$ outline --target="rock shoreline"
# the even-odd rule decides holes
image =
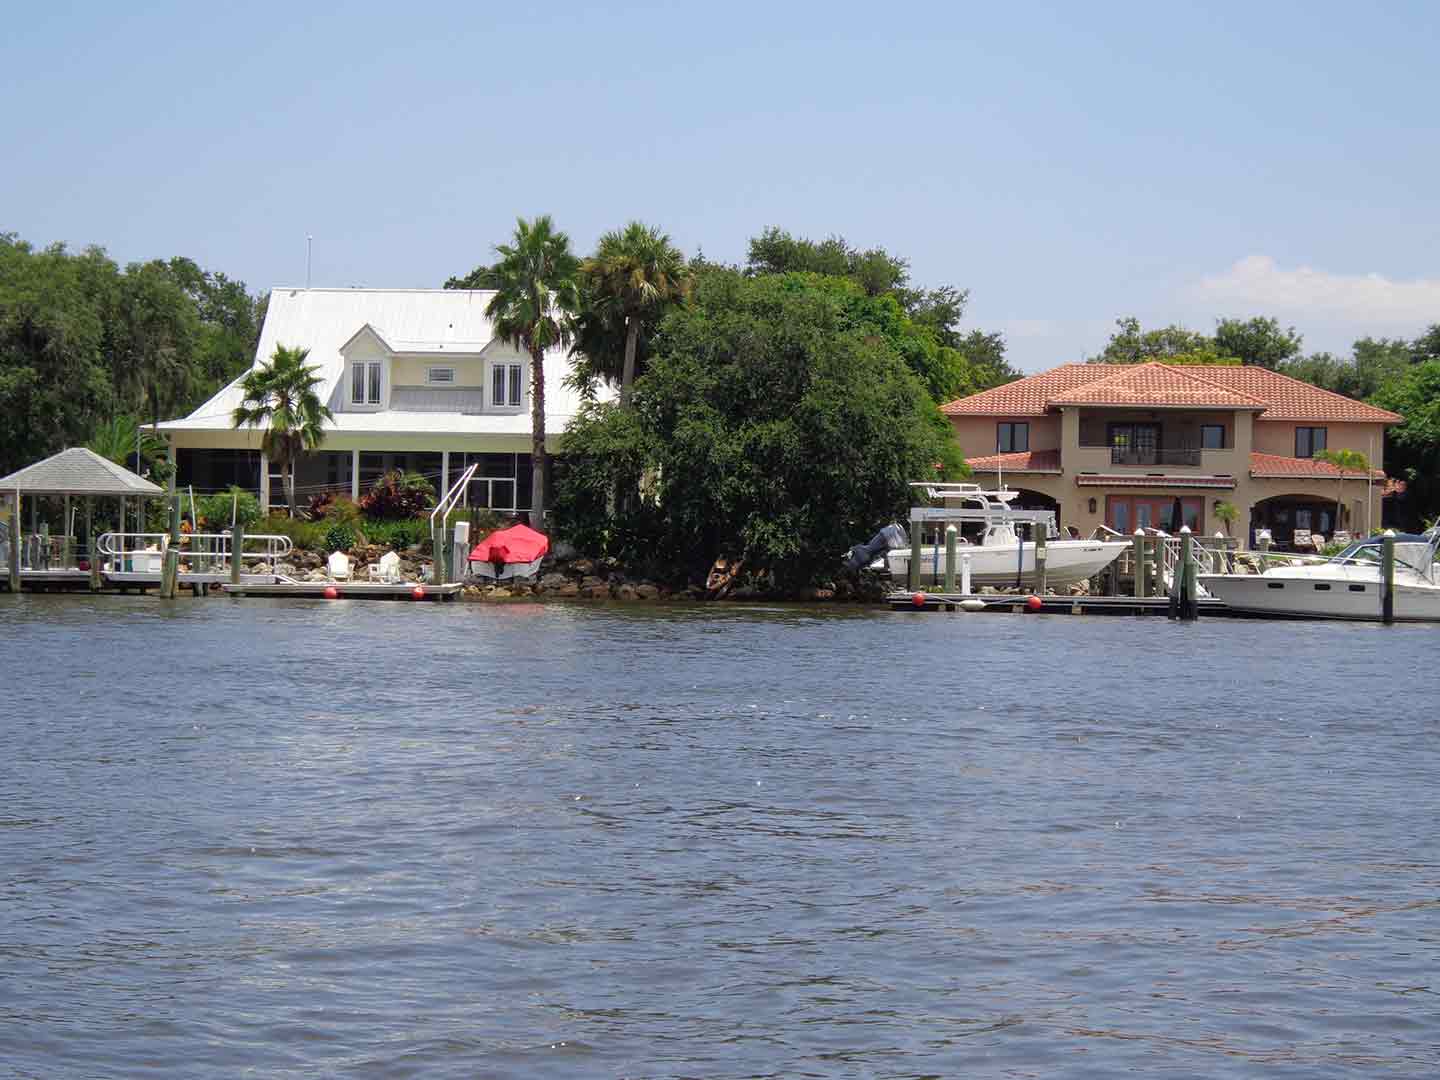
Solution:
[[[474,601],[541,600],[608,600],[634,602],[694,602],[709,599],[703,580],[681,584],[633,572],[613,561],[579,557],[563,559],[547,556],[537,576],[496,581],[472,575],[463,578],[462,598]],[[857,580],[839,578],[823,586],[789,591],[770,588],[762,581],[751,577],[740,581],[725,596],[726,601],[777,601],[879,603],[889,589],[884,581],[868,577]],[[296,549],[288,560],[277,565],[276,571],[300,581],[327,582],[326,557],[318,552]],[[429,576],[434,564],[424,545],[400,551],[399,573],[404,581],[420,581]],[[358,545],[349,551],[353,580],[369,580],[371,567],[391,549],[380,545]],[[245,571],[263,575],[269,569],[264,563],[252,563]]]

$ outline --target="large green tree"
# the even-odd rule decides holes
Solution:
[[[620,385],[620,404],[628,405],[636,374],[640,339],[647,325],[654,326],[668,305],[681,298],[689,287],[690,275],[683,255],[659,229],[635,220],[620,230],[609,231],[600,238],[595,253],[581,265],[586,320],[602,324],[586,338],[593,349],[615,336],[604,331],[606,326],[618,331],[623,343],[619,357],[608,352],[588,357],[590,363]]]
[[[188,411],[249,366],[258,334],[261,308],[240,283],[202,270],[187,258],[134,264],[122,269],[98,247],[72,253],[61,244],[38,250],[11,234],[0,234],[0,416],[0,471],[7,471],[97,435],[119,413],[153,420]]]
[[[1405,421],[1387,433],[1385,460],[1388,473],[1405,481],[1407,488],[1404,501],[1409,525],[1416,526],[1440,514],[1440,359],[1429,359],[1408,367],[1402,374],[1386,382],[1371,399],[1372,403],[1401,414]]]
[[[511,243],[496,246],[499,258],[486,277],[495,292],[486,309],[497,337],[527,352],[531,358],[532,471],[532,527],[541,529],[546,507],[546,436],[544,355],[547,350],[565,348],[572,342],[580,309],[579,261],[572,251],[567,233],[556,230],[549,214],[531,220],[519,219]]]
[[[1276,370],[1300,355],[1303,339],[1294,327],[1282,328],[1276,318],[1256,316],[1248,319],[1226,318],[1219,320],[1213,339],[1215,351],[1222,355],[1237,358],[1241,363]]]
[[[648,371],[636,381],[632,408],[591,403],[565,435],[566,466],[556,494],[562,529],[586,550],[702,571],[719,554],[744,558],[749,566],[771,572],[781,587],[804,585],[834,574],[841,552],[910,505],[909,481],[965,473],[950,429],[897,347],[905,317],[893,300],[868,296],[859,284],[811,273],[744,275],[732,270],[711,269],[698,277],[691,300],[665,317]],[[618,515],[610,495],[612,476],[645,473],[644,498]]]
[[[1214,339],[1204,334],[1173,324],[1153,330],[1144,330],[1137,317],[1129,316],[1116,319],[1116,329],[1099,356],[1090,359],[1090,363],[1125,364],[1160,362],[1170,364],[1237,364],[1240,360],[1218,348]]]
[[[278,345],[269,363],[250,370],[241,384],[243,396],[241,404],[232,411],[232,424],[236,428],[263,426],[262,447],[268,458],[280,464],[284,491],[289,512],[293,517],[295,510],[294,466],[303,453],[318,446],[323,439],[325,421],[333,419],[331,412],[319,398],[315,388],[324,381],[307,363],[309,350]]]

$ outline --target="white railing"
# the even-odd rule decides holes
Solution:
[[[109,573],[160,573],[164,554],[170,547],[169,533],[112,533],[103,533],[97,540],[97,549],[107,560],[101,568]],[[193,533],[182,535],[177,548],[189,573],[227,573],[232,560],[233,536],[229,533]],[[244,534],[239,554],[242,562],[264,562],[268,567],[268,573],[274,574],[279,563],[293,552],[293,544],[287,536],[268,534]]]
[[[479,463],[475,463],[468,466],[459,478],[445,494],[432,511],[429,521],[432,538],[436,527],[436,519],[438,515],[443,526],[448,517],[449,512],[458,504],[463,495],[470,480],[479,467]]]

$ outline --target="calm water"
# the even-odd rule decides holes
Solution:
[[[1314,624],[820,611],[441,605],[0,597],[0,733],[0,1075],[28,1077],[625,1077],[1434,1076],[1440,1069],[1439,629]]]

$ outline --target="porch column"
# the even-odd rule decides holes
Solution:
[[[174,434],[168,434],[166,441],[166,456],[170,469],[170,474],[168,484],[169,495],[173,498],[177,491],[178,459]]]
[[[440,494],[442,499],[448,494],[450,487],[450,452],[447,450],[442,451],[441,476]]]
[[[360,461],[360,451],[357,449],[351,451],[351,500],[358,502],[360,495],[359,485]]]
[[[268,455],[262,450],[259,456],[260,466],[259,486],[260,496],[260,508],[262,516],[267,516],[270,512],[270,471]]]

